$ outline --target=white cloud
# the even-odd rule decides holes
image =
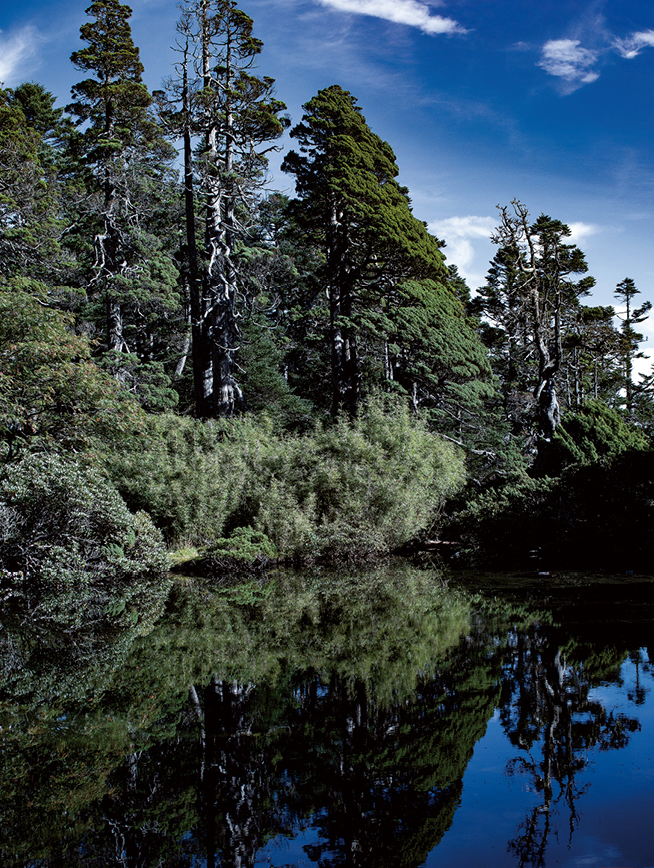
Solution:
[[[598,58],[597,52],[581,47],[579,40],[565,39],[549,41],[544,45],[539,66],[549,74],[560,78],[575,88],[596,80],[600,76],[592,69]]]
[[[36,53],[37,47],[41,39],[36,30],[30,25],[12,34],[7,34],[0,30],[0,81],[9,86],[19,83],[23,77],[23,71],[25,64],[33,58]]]
[[[568,224],[571,231],[568,241],[573,244],[579,244],[583,239],[601,232],[601,227],[594,224],[589,224],[581,222],[573,222]]]
[[[490,237],[495,230],[497,222],[496,218],[479,216],[455,216],[428,224],[429,231],[445,241],[447,245],[444,252],[448,261],[455,264],[472,289],[483,285],[489,260],[492,256]],[[476,271],[475,266],[479,254],[483,260],[482,271]]]
[[[317,0],[322,5],[341,11],[372,16],[418,28],[424,32],[431,35],[442,34],[462,33],[466,30],[452,19],[432,14],[429,5],[419,0]]]
[[[648,31],[635,32],[630,36],[623,39],[615,38],[613,45],[617,52],[625,59],[631,59],[637,56],[644,47],[654,47],[654,30],[646,30]]]

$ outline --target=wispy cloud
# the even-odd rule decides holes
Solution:
[[[578,244],[588,237],[596,234],[602,231],[601,227],[595,224],[591,224],[582,222],[573,222],[568,224],[571,232],[568,241],[573,244]]]
[[[625,59],[634,59],[645,47],[654,47],[654,30],[636,32],[623,39],[617,38],[613,41],[613,46],[618,53]]]
[[[464,28],[452,19],[432,14],[429,4],[417,0],[317,0],[321,5],[345,12],[367,15],[410,26],[415,27],[430,35],[461,33],[466,32]]]
[[[596,46],[592,48],[584,47],[579,39],[566,38],[547,41],[541,50],[541,57],[538,65],[549,74],[558,78],[564,93],[570,93],[582,86],[596,81],[599,77],[598,68],[605,57],[612,53],[617,53],[624,59],[634,59],[646,48],[654,48],[654,29],[635,32],[623,38],[613,36],[602,27],[595,27],[591,35],[591,42]]]
[[[34,58],[41,39],[35,28],[28,26],[13,33],[6,33],[0,30],[0,81],[9,86],[19,82],[23,75],[23,71],[27,62]]]
[[[538,65],[549,74],[561,78],[567,85],[566,90],[569,92],[581,86],[596,81],[600,74],[593,69],[598,59],[598,52],[582,47],[579,40],[569,39],[549,40],[542,48],[541,59]]]
[[[445,254],[448,261],[456,264],[461,274],[473,289],[484,284],[484,271],[477,271],[474,266],[477,256],[481,253],[484,264],[481,268],[486,269],[489,258],[489,251],[491,247],[490,237],[496,227],[496,217],[470,216],[456,216],[430,223],[428,228],[430,232],[445,240],[446,244]],[[488,243],[479,245],[483,241]]]

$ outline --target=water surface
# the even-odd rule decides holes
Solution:
[[[5,866],[375,866],[654,866],[654,705],[652,694],[654,588],[649,578],[566,576],[549,577],[449,575],[398,564],[364,573],[317,571],[307,575],[279,572],[268,581],[225,590],[199,580],[177,581],[163,619],[112,632],[79,634],[2,619],[0,719],[2,828],[0,859]]]

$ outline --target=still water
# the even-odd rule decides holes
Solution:
[[[587,866],[605,868],[654,866],[654,579],[634,577],[448,575],[402,564],[358,574],[314,571],[310,576],[279,572],[268,581],[225,590],[200,580],[177,580],[164,617],[149,624],[146,612],[130,629],[70,633],[53,623],[34,625],[3,615],[0,633],[1,865],[68,868],[203,866],[317,866],[407,866]]]

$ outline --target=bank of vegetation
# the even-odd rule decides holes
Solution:
[[[82,75],[65,110],[40,83],[0,89],[0,557],[3,599],[34,613],[70,606],[72,621],[92,612],[99,622],[138,617],[140,595],[166,596],[166,552],[184,547],[197,553],[197,568],[212,574],[253,569],[273,561],[339,561],[375,557],[443,538],[458,565],[648,568],[652,556],[651,483],[652,376],[633,381],[641,336],[637,329],[651,308],[628,277],[614,290],[620,309],[583,303],[595,283],[566,223],[542,214],[535,218],[519,200],[500,209],[486,286],[473,295],[443,253],[443,244],[414,216],[390,146],[370,129],[355,97],[335,84],[306,102],[301,120],[293,126],[270,78],[255,73],[263,49],[251,19],[230,0],[186,0],[178,26],[177,53],[166,89],[149,93],[129,24],[131,9],[114,0],[92,3],[72,62]],[[293,141],[282,167],[296,182],[294,199],[267,188],[266,154],[288,127]]]

